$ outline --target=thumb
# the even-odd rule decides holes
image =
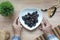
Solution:
[[[45,26],[43,22],[41,24],[42,28],[46,27]]]

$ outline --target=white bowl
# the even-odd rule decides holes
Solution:
[[[29,30],[32,30],[37,28],[40,24],[43,18],[42,15],[41,9],[35,8],[26,8],[22,10],[21,9],[19,16],[19,20],[20,22],[23,26],[24,27]],[[31,13],[36,11],[38,11],[39,16],[38,19],[38,24],[37,22],[35,27],[34,25],[31,29],[28,25],[25,24],[22,18],[22,16],[27,15],[28,12]]]

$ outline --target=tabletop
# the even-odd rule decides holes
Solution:
[[[13,4],[15,11],[14,9],[14,13],[13,16],[9,17],[2,17],[4,16],[0,15],[0,29],[3,30],[9,31],[11,35],[11,37],[12,39],[13,33],[13,27],[12,29],[13,26],[12,25],[15,18],[18,17],[20,10],[27,7],[35,7],[41,9],[49,8],[50,7],[56,4],[58,4],[57,0],[7,0],[9,1]],[[21,36],[21,40],[33,40],[40,35],[44,33],[38,29],[40,28],[38,28],[32,31],[29,31],[24,28],[22,30]],[[52,25],[54,28],[55,26],[60,24],[60,16],[59,11],[60,13],[60,8],[58,8],[55,15],[51,18],[48,17],[48,12],[43,12],[43,16],[48,19],[48,20]],[[4,0],[0,0],[0,4],[2,1],[6,1]],[[10,39],[10,40],[11,40],[11,39]]]

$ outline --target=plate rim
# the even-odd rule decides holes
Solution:
[[[37,8],[26,8],[22,9],[19,13],[19,17],[20,17],[20,14],[23,10],[28,9],[36,9],[40,11],[42,15],[42,12],[40,8],[39,9]],[[24,27],[24,25],[22,26],[28,30],[32,30],[36,29],[39,25],[38,24],[38,26],[34,28],[30,28]],[[20,18],[19,19],[20,24],[21,23]],[[42,17],[41,22],[43,18],[43,14]],[[42,22],[38,23],[40,24]]]

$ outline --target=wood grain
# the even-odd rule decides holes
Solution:
[[[10,32],[11,36],[12,39],[13,33],[12,25],[15,18],[19,16],[18,15],[21,9],[28,7],[35,7],[41,9],[43,9],[51,7],[53,5],[57,4],[56,1],[57,0],[7,0],[10,1],[12,3],[15,9],[15,11],[13,16],[9,18],[8,17],[4,17],[0,15],[0,29],[5,30]],[[33,39],[39,36],[40,35],[44,33],[42,32],[37,28],[36,30],[35,30],[31,32],[23,28],[22,30],[21,39],[24,40],[35,40]],[[56,14],[52,17],[54,18],[49,18],[47,14],[49,13],[47,12],[43,12],[43,16],[46,17],[53,26],[54,27],[58,24],[60,24],[60,8],[58,8]],[[6,1],[4,0],[0,0],[0,4],[2,1]],[[10,40],[11,40],[11,39],[10,38]]]

